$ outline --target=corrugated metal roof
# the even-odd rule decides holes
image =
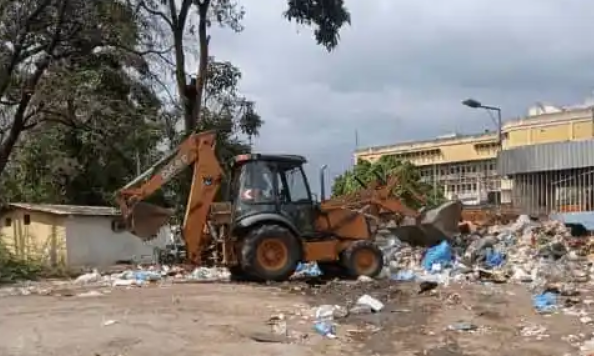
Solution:
[[[594,167],[594,140],[584,140],[582,141],[572,141],[542,144],[521,147],[502,151],[498,155],[497,163],[498,171],[501,175],[508,175],[537,172],[563,170],[575,168]]]
[[[116,216],[120,214],[119,209],[111,207],[99,206],[88,206],[66,205],[44,204],[14,203],[10,203],[6,205],[10,208],[15,208],[48,213],[58,215],[68,215],[91,216]]]

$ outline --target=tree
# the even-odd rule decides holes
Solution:
[[[249,100],[238,91],[238,86],[241,79],[241,73],[239,69],[226,61],[217,61],[211,57],[209,61],[209,66],[203,103],[201,120],[195,129],[196,131],[217,130],[217,155],[225,170],[229,167],[229,163],[234,156],[251,151],[251,147],[245,138],[249,139],[257,134],[263,122],[260,116],[255,110],[255,103]],[[165,188],[171,204],[178,209],[178,217],[182,217],[181,210],[185,205],[189,190],[191,181],[182,175],[172,181],[169,187]],[[173,128],[179,115],[172,114],[168,116],[167,133],[168,138],[174,147],[183,137]],[[219,192],[219,198],[222,198],[222,188]]]
[[[80,107],[75,108],[66,100],[58,100],[65,94],[77,93],[86,90],[85,86],[92,86],[98,72],[81,72],[86,66],[107,64],[126,63],[128,67],[136,69],[140,77],[148,68],[141,54],[134,49],[142,39],[143,33],[134,15],[134,8],[116,0],[95,1],[73,0],[24,0],[20,1],[5,1],[0,4],[0,68],[0,175],[4,171],[12,153],[22,135],[27,131],[40,126],[44,122],[49,122],[72,125],[72,120],[79,117]],[[85,111],[96,111],[98,102],[88,102]],[[72,72],[79,73],[74,79],[67,77]],[[87,115],[88,120],[94,120],[93,115]],[[84,125],[93,125],[90,121]]]
[[[358,181],[359,180],[365,184],[375,181],[379,177],[387,182],[388,177],[395,176],[399,178],[399,184],[394,190],[394,195],[400,197],[405,204],[413,208],[419,208],[423,204],[416,199],[415,194],[419,195],[427,200],[426,205],[430,207],[436,206],[445,201],[441,187],[434,187],[428,183],[422,182],[420,172],[412,163],[400,161],[390,156],[382,156],[380,159],[372,163],[361,159],[352,169],[347,171],[335,179],[332,189],[332,196],[336,197],[352,193],[364,188]]]
[[[141,41],[142,30],[132,14],[134,9],[115,3],[110,9],[97,6],[87,7],[74,1],[58,2],[72,11],[88,11],[81,14],[83,20],[111,28],[117,32],[104,32],[89,44],[93,50],[72,50],[66,54],[66,49],[57,48],[64,56],[50,55],[49,63],[36,82],[30,96],[21,93],[24,84],[19,82],[29,80],[30,74],[26,66],[17,67],[11,74],[12,81],[5,91],[2,113],[9,119],[3,132],[8,135],[0,143],[0,157],[6,160],[0,184],[3,200],[48,203],[61,203],[91,205],[103,205],[111,203],[114,191],[135,175],[138,163],[152,162],[156,154],[155,149],[162,132],[160,100],[147,81],[148,65],[141,54],[135,50]],[[70,40],[75,42],[87,40],[82,25],[73,24],[75,34]],[[20,100],[30,98],[23,116],[19,114]],[[55,1],[43,8],[43,12],[50,12]],[[74,44],[65,41],[62,46],[76,48]],[[33,37],[38,29],[31,28],[28,33]],[[31,38],[29,46],[36,42]],[[17,137],[13,143],[11,134]],[[8,161],[8,155],[14,156]]]
[[[163,40],[174,48],[174,59],[162,58],[167,64],[174,66],[177,95],[182,103],[182,110],[184,117],[184,129],[187,134],[195,130],[203,113],[201,109],[204,103],[203,98],[208,79],[209,59],[209,43],[208,28],[214,24],[227,27],[236,32],[242,31],[241,21],[245,12],[242,6],[233,0],[129,0],[134,2],[140,11],[155,22],[155,27],[160,28],[169,33]],[[350,15],[344,5],[344,0],[287,0],[287,9],[283,15],[287,20],[313,27],[316,42],[330,51],[337,46],[339,38],[339,30],[346,24],[350,23]],[[188,80],[189,76],[186,67],[186,54],[189,50],[185,45],[186,37],[195,35],[195,27],[197,27],[199,54],[198,66],[193,79]],[[192,9],[196,10],[196,18],[192,17]]]

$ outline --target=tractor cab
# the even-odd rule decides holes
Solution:
[[[260,222],[269,222],[273,221],[288,227],[294,233],[299,236],[306,236],[314,234],[314,206],[309,184],[303,169],[306,160],[303,156],[291,155],[246,154],[237,156],[234,163],[232,179],[229,193],[233,206],[233,222],[236,227],[247,227]]]

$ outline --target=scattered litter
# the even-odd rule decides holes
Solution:
[[[419,294],[430,291],[434,289],[439,285],[437,282],[429,281],[424,281],[419,284],[419,290],[418,294]]]
[[[96,290],[93,290],[81,293],[80,293],[75,296],[79,297],[93,297],[104,296],[104,294]]]
[[[319,334],[325,337],[333,339],[337,337],[336,333],[336,329],[334,324],[328,321],[316,321],[314,325],[314,330]]]
[[[391,279],[397,281],[414,281],[416,278],[415,272],[411,270],[402,270],[397,272],[391,276]]]
[[[547,328],[541,325],[533,324],[528,324],[523,326],[522,326],[520,330],[520,335],[524,337],[528,337],[535,338],[538,340],[549,337],[549,335],[545,332],[547,332]]]
[[[117,323],[117,320],[108,320],[104,321],[102,325],[105,326],[109,326],[113,325]]]
[[[552,292],[546,292],[539,294],[535,295],[532,300],[534,308],[540,313],[548,313],[553,312],[557,310],[557,294]]]
[[[335,305],[322,305],[316,309],[315,313],[315,317],[314,330],[319,334],[325,337],[330,338],[336,338],[336,326],[334,322],[335,314],[343,315],[343,308]]]
[[[87,284],[99,282],[102,278],[101,274],[95,269],[92,272],[81,275],[75,279],[74,283],[77,284]]]
[[[486,255],[485,264],[487,267],[491,268],[495,268],[501,266],[505,261],[505,257],[502,253],[497,251],[489,250]]]
[[[287,323],[284,314],[279,314],[271,317],[268,321],[268,325],[270,325],[272,334],[279,335],[286,337],[288,336]]]
[[[433,247],[429,248],[426,252],[422,262],[423,267],[427,271],[433,271],[438,272],[444,267],[446,267],[452,262],[453,258],[452,249],[450,245],[447,241],[444,241],[439,244]]]
[[[374,279],[368,276],[362,275],[357,278],[358,283],[359,282],[372,282]]]
[[[461,331],[474,331],[478,329],[479,328],[475,325],[471,323],[465,322],[457,322],[459,323],[452,324],[448,326],[448,330]]]
[[[356,304],[359,305],[367,306],[373,310],[374,312],[378,312],[382,310],[384,308],[384,304],[378,300],[366,294],[362,296],[357,300]]]
[[[317,263],[313,262],[311,263],[299,263],[296,269],[296,271],[294,277],[317,277],[322,275],[323,274],[319,267]]]

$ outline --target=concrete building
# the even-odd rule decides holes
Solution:
[[[110,207],[101,207],[13,203],[3,208],[0,212],[0,239],[12,252],[21,257],[39,260],[54,266],[59,265],[71,267],[98,267],[111,265],[119,261],[127,261],[152,260],[154,247],[163,247],[166,241],[166,228],[160,237],[148,244],[144,243],[139,239],[128,233],[117,233],[112,230],[113,219],[118,215],[118,210]]]
[[[392,155],[399,159],[410,161],[420,168],[423,179],[427,182],[443,187],[445,196],[450,199],[456,196],[467,204],[478,204],[483,201],[488,201],[489,193],[498,192],[500,182],[496,170],[496,161],[498,146],[496,133],[485,133],[477,135],[461,135],[453,134],[439,137],[433,140],[410,142],[393,145],[373,147],[358,150],[355,154],[356,159],[368,160],[372,162],[385,155]]]
[[[449,135],[430,140],[400,143],[395,145],[379,146],[360,149],[355,152],[355,158],[374,161],[385,155],[392,155],[400,159],[410,161],[421,168],[422,175],[426,181],[443,187],[446,198],[458,197],[468,205],[499,201],[504,204],[511,204],[514,196],[519,203],[520,196],[527,194],[526,189],[514,184],[514,179],[528,179],[516,165],[514,171],[497,172],[499,150],[496,132],[488,132],[480,135]],[[507,167],[529,147],[564,142],[574,142],[594,139],[594,112],[592,102],[582,106],[561,108],[539,104],[530,109],[526,117],[506,122],[502,127],[503,137],[502,148],[506,162],[501,168]],[[535,168],[531,168],[529,176],[537,180]],[[589,164],[586,158],[579,166],[582,170]],[[544,154],[542,150],[533,148],[533,155]],[[568,150],[563,156],[571,155],[571,148],[563,148]],[[549,209],[553,209],[554,205],[549,205]],[[515,152],[513,157],[509,152]],[[560,195],[565,193],[550,193]]]

